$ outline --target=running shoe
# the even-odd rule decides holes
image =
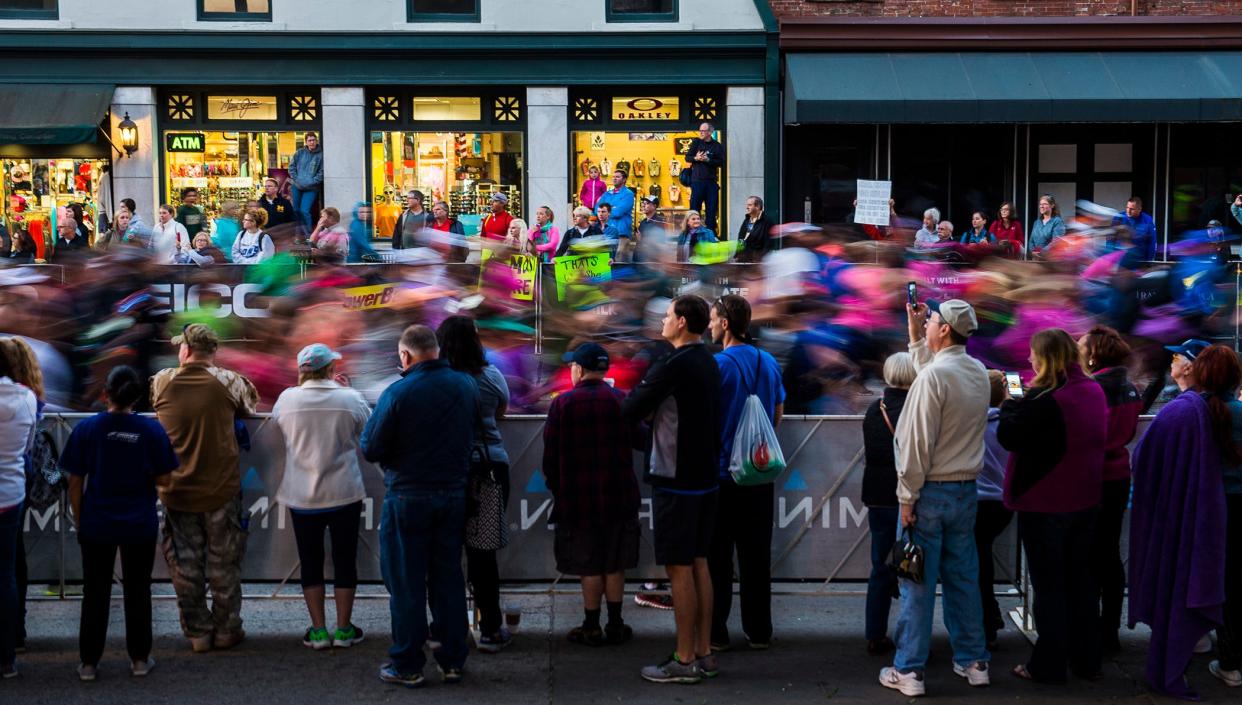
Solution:
[[[339,648],[348,648],[353,645],[361,643],[364,639],[364,634],[362,629],[357,627],[351,623],[345,628],[337,628],[334,633],[332,641],[332,645]]]

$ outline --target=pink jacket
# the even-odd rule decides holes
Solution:
[[[550,262],[559,244],[560,238],[560,234],[555,225],[548,225],[547,232],[547,241],[540,244],[540,238],[542,234],[541,229],[537,224],[529,230],[528,238],[540,260],[545,263]]]
[[[609,188],[601,178],[595,179],[588,179],[583,185],[579,194],[579,198],[582,205],[593,210],[601,197]]]

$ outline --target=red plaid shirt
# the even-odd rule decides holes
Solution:
[[[624,394],[600,380],[582,380],[574,389],[555,397],[548,412],[544,433],[543,471],[554,502],[550,522],[575,527],[602,527],[637,518],[640,499],[633,454],[634,442],[639,436],[636,428],[623,419],[621,409]]]

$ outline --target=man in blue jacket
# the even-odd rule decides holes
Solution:
[[[288,171],[291,184],[291,199],[299,222],[307,234],[312,230],[312,211],[323,185],[323,154],[316,134],[307,132],[304,139],[304,146],[296,151],[289,164]]]
[[[635,194],[626,184],[628,173],[618,168],[613,174],[613,187],[604,193],[595,205],[597,213],[600,205],[608,204],[610,208],[610,223],[616,230],[619,237],[628,238],[633,233],[632,218],[635,202]]]
[[[412,325],[403,332],[398,349],[402,378],[384,391],[362,434],[363,457],[384,469],[386,490],[380,526],[380,564],[385,585],[389,593],[392,637],[389,663],[380,668],[380,680],[413,688],[423,685],[424,645],[428,637],[426,610],[430,590],[432,611],[441,648],[434,653],[446,683],[460,683],[467,654],[465,585],[461,567],[469,460],[480,397],[473,379],[439,359],[439,347],[433,330],[423,325]]]
[[[1154,221],[1151,216],[1142,210],[1143,202],[1139,196],[1132,196],[1127,202],[1124,214],[1120,213],[1114,216],[1111,223],[1113,227],[1126,227],[1131,231],[1133,244],[1143,256],[1144,261],[1154,261],[1157,255],[1158,245],[1158,235]]]

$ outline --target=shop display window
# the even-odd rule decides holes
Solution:
[[[418,121],[479,121],[482,116],[482,106],[480,97],[412,97],[411,120]]]
[[[248,21],[270,21],[272,16],[271,11],[271,0],[199,0],[199,20]]]
[[[1242,234],[1242,223],[1233,216],[1231,206],[1242,192],[1242,146],[1237,139],[1238,125],[1223,123],[1216,124],[1172,125],[1169,143],[1169,188],[1171,196],[1169,207],[1169,241],[1173,242],[1183,238],[1202,234],[1212,221],[1218,221],[1222,230],[1235,235]],[[1240,250],[1234,249],[1234,258],[1238,256]]]
[[[453,215],[461,221],[466,233],[476,233],[482,216],[488,212],[492,193],[504,192],[509,200],[508,211],[516,216],[526,213],[522,190],[523,160],[523,137],[521,132],[446,132],[372,131],[371,136],[371,196],[374,206],[377,233],[390,233],[405,204],[405,194],[414,189],[426,194],[425,206],[441,200],[447,202]],[[452,100],[473,100],[477,106],[478,98]]]
[[[659,198],[659,209],[671,223],[680,226],[688,209],[690,189],[680,184],[679,174],[689,161],[687,153],[692,141],[698,137],[697,131],[662,131],[628,132],[578,131],[573,133],[574,168],[574,205],[583,205],[583,187],[590,177],[592,167],[598,168],[605,185],[610,189],[613,171],[620,168],[628,173],[627,185],[636,191],[634,223],[640,222],[639,200],[647,195]],[[718,131],[714,139],[723,140],[725,135]]]
[[[477,22],[480,18],[479,0],[408,0],[408,20],[412,22],[428,21],[437,22]]]
[[[102,179],[108,178],[107,171],[108,161],[103,159],[38,159],[5,157],[0,160],[0,169],[3,173],[0,182],[0,194],[3,198],[4,220],[10,231],[18,227],[27,231],[37,243],[52,243],[57,221],[62,216],[64,208],[74,203],[82,205],[85,225],[90,234],[88,242],[93,242],[98,214],[97,200]]]
[[[610,22],[622,22],[677,21],[678,5],[677,0],[606,0],[606,19]]]
[[[27,19],[56,19],[58,15],[58,0],[0,0],[0,18]]]
[[[305,133],[288,131],[248,132],[208,131],[167,131],[163,133],[166,198],[171,205],[180,205],[180,196],[184,188],[193,187],[200,190],[200,203],[211,217],[215,216],[224,202],[233,201],[243,204],[262,193],[264,178],[275,178],[282,184],[282,193],[288,195],[288,164],[302,143]]]

